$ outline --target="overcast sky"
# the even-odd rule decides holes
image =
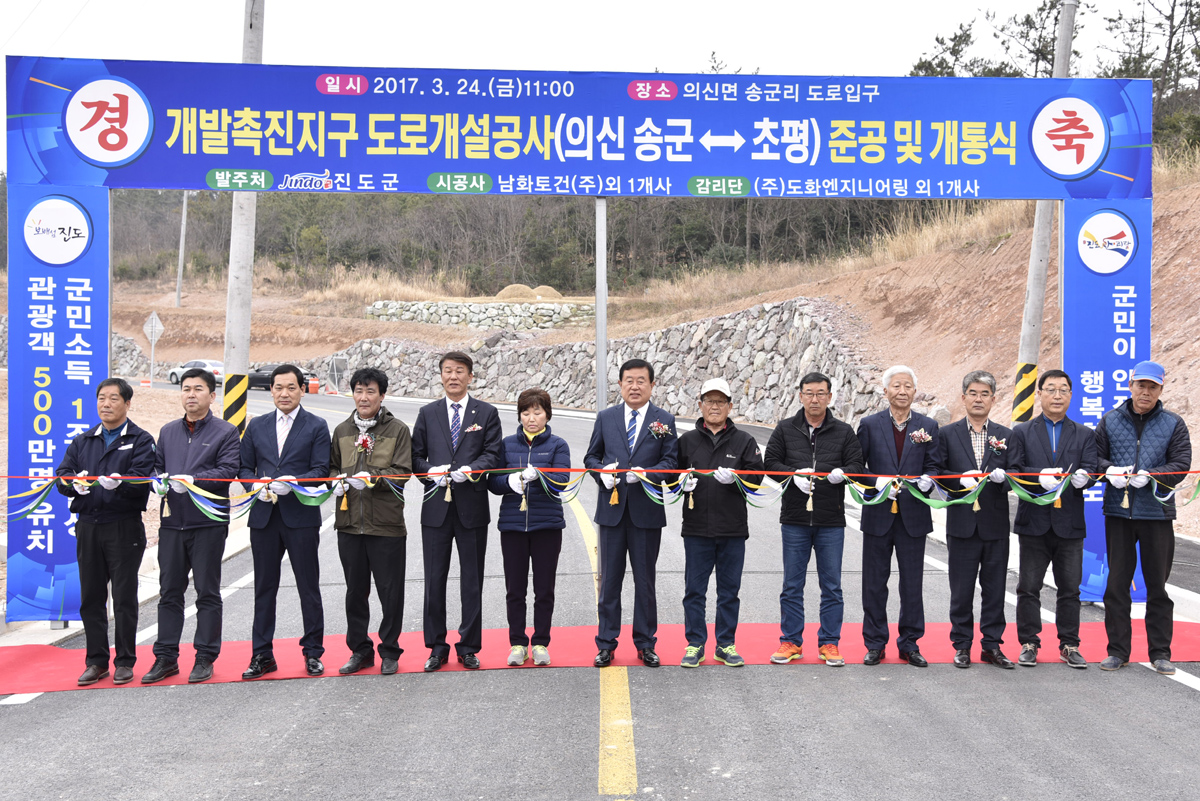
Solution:
[[[994,9],[999,19],[1035,10],[1038,0],[922,0],[918,3],[893,0],[859,0],[855,2],[756,0],[745,2],[614,0],[573,5],[557,0],[410,2],[402,0],[267,0],[263,63],[365,67],[473,68],[638,72],[703,72],[713,50],[730,67],[767,74],[892,76],[907,74],[916,58],[933,47],[933,36],[953,32],[959,23],[978,17],[977,35],[988,36],[983,10]],[[4,54],[141,60],[240,61],[244,0],[0,0],[0,37]],[[1102,17],[1132,5],[1131,0],[1096,0],[1075,48],[1083,54],[1080,70],[1087,76],[1096,68],[1096,49],[1105,33]],[[6,142],[0,141],[0,167],[6,164]]]

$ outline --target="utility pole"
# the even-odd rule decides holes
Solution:
[[[596,222],[595,291],[595,313],[596,335],[595,348],[597,391],[597,413],[608,406],[607,375],[607,213],[605,197],[597,197],[595,205]]]
[[[1012,412],[1013,423],[1031,420],[1034,401],[1034,391],[1037,379],[1046,282],[1055,207],[1059,201],[1039,200],[1036,205],[1033,237],[1028,265],[1027,284],[1018,356]],[[1067,78],[1073,43],[1074,19],[1079,0],[1062,0],[1057,36],[1053,74],[1053,78]],[[1059,247],[1059,276],[1061,282],[1062,246]]]
[[[180,309],[181,305],[181,293],[183,276],[185,261],[185,251],[186,235],[188,194],[186,188],[182,193],[183,196],[181,222],[181,228],[179,250],[175,307]]]
[[[225,376],[223,390],[223,418],[244,433],[246,421],[246,394],[248,382],[250,332],[255,238],[256,194],[252,192],[234,192],[233,199],[230,254],[228,272],[227,309],[224,358]],[[244,25],[242,63],[262,63],[263,24],[266,0],[246,0]]]

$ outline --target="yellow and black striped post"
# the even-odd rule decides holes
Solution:
[[[246,425],[246,396],[248,385],[248,376],[243,374],[230,374],[225,377],[223,396],[223,419],[237,427],[240,435],[244,434]]]
[[[1020,363],[1016,375],[1012,412],[1012,419],[1014,423],[1023,422],[1031,420],[1034,403],[1034,392],[1038,374],[1037,365],[1032,363]]]

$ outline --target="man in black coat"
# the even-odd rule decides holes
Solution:
[[[962,381],[966,417],[940,430],[937,460],[942,474],[961,478],[947,478],[939,482],[952,500],[968,496],[982,480],[988,482],[973,503],[948,506],[946,523],[950,595],[951,640],[956,650],[954,666],[969,669],[974,638],[974,592],[977,576],[981,590],[981,660],[1009,670],[1016,666],[1000,649],[1005,628],[1005,598],[1010,530],[1006,468],[1011,429],[987,419],[997,396],[994,375],[980,369],[967,374]]]
[[[700,388],[700,416],[694,429],[681,435],[678,440],[679,464],[682,469],[714,470],[711,475],[691,475],[684,481],[683,491],[689,495],[683,510],[682,528],[685,556],[685,593],[683,601],[687,646],[680,666],[696,667],[703,661],[707,634],[705,620],[706,592],[711,574],[716,569],[717,596],[715,660],[730,666],[742,666],[745,660],[736,652],[735,637],[740,604],[739,597],[746,543],[749,533],[747,507],[737,480],[750,485],[760,484],[762,475],[752,472],[735,477],[734,471],[762,471],[763,463],[756,440],[747,432],[740,430],[728,418],[732,408],[730,387],[723,377],[707,380]]]
[[[109,675],[108,584],[112,585],[115,626],[114,685],[132,681],[136,652],[138,570],[147,544],[142,518],[151,486],[120,481],[116,477],[149,477],[154,466],[155,446],[152,436],[128,419],[133,393],[132,387],[121,378],[107,378],[97,387],[97,411],[101,423],[72,439],[57,470],[59,492],[71,499],[70,508],[78,517],[75,527],[80,585],[80,617],[86,634],[85,670],[78,680],[79,687],[94,684]],[[74,479],[80,476],[96,478],[96,482]]]
[[[1014,428],[1010,450],[1008,472],[1013,473],[1040,474],[1038,483],[1045,492],[1053,491],[1067,475],[1070,481],[1053,505],[1038,505],[1020,501],[1013,529],[1019,536],[1020,557],[1016,613],[1018,638],[1022,648],[1017,664],[1030,667],[1036,666],[1042,625],[1040,595],[1047,567],[1052,564],[1057,588],[1056,622],[1060,659],[1073,668],[1086,669],[1087,663],[1079,651],[1080,588],[1084,539],[1086,531],[1083,491],[1096,482],[1088,475],[1098,472],[1098,455],[1094,431],[1065,417],[1071,401],[1072,379],[1061,370],[1048,370],[1039,378],[1037,392],[1042,414]]]
[[[445,397],[420,408],[412,433],[413,470],[427,487],[437,489],[423,501],[421,516],[425,585],[424,608],[424,637],[431,654],[423,667],[426,672],[436,671],[448,661],[446,592],[452,545],[457,544],[460,572],[460,593],[462,616],[456,648],[458,661],[471,670],[481,666],[477,655],[482,645],[482,592],[490,510],[485,472],[503,466],[503,435],[496,407],[469,396],[468,388],[473,376],[473,360],[465,353],[454,351],[442,355],[439,367]]]
[[[844,606],[841,583],[845,520],[844,497],[844,475],[863,472],[862,449],[852,427],[835,417],[827,408],[833,399],[830,378],[815,371],[801,378],[802,412],[779,423],[771,436],[766,451],[766,470],[773,472],[794,471],[795,477],[783,496],[780,518],[784,569],[783,588],[780,596],[781,616],[780,646],[771,657],[772,664],[784,664],[802,657],[803,628],[805,624],[804,593],[810,556],[814,550],[821,595],[818,657],[829,666],[845,665],[839,649]],[[814,473],[826,475],[819,479]]]

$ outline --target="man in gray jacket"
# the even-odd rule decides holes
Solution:
[[[216,397],[213,373],[195,367],[185,372],[180,380],[184,416],[166,424],[159,433],[154,472],[164,479],[154,487],[160,496],[159,555],[160,574],[160,599],[158,605],[158,636],[153,648],[156,659],[150,671],[141,678],[142,683],[155,683],[178,673],[179,644],[184,622],[184,594],[188,586],[189,571],[193,574],[196,593],[197,620],[194,641],[196,659],[188,680],[196,684],[212,677],[212,665],[220,653],[222,634],[221,568],[229,522],[209,518],[190,498],[187,484],[227,499],[239,466],[239,439],[237,427],[212,414],[210,407]],[[228,503],[206,498],[217,505],[221,515],[228,513]]]

